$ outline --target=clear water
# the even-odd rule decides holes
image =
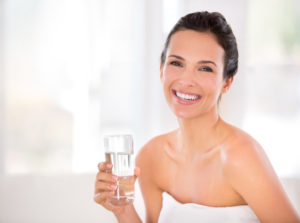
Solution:
[[[113,166],[112,171],[112,173],[118,176],[117,188],[114,195],[109,200],[111,204],[119,206],[122,205],[126,205],[132,203],[134,199],[134,169],[133,156],[132,154],[124,153],[105,153],[106,161],[111,162]]]

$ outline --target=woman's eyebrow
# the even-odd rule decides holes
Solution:
[[[201,60],[196,63],[205,64],[212,64],[217,67],[216,63],[212,61],[208,60]],[[169,55],[169,57],[175,57],[176,58],[184,61],[185,59],[183,57],[176,55]]]
[[[183,60],[185,59],[180,56],[176,55],[169,55],[169,57],[174,57],[181,60]]]
[[[198,61],[198,63],[203,64],[208,64],[208,63],[212,64],[216,67],[217,67],[216,63],[212,62],[214,61],[206,60],[200,60],[202,61]]]

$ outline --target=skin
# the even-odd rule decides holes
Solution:
[[[135,173],[138,177],[146,208],[146,223],[158,222],[159,215],[162,207],[162,193],[167,192],[181,203],[193,203],[215,207],[222,207],[249,204],[261,222],[265,223],[272,222],[300,222],[299,216],[293,208],[282,187],[278,178],[261,146],[250,136],[241,130],[223,121],[218,114],[218,98],[230,88],[233,79],[223,79],[224,59],[224,50],[218,43],[214,35],[210,33],[202,33],[191,30],[177,31],[171,38],[170,44],[166,56],[166,62],[160,66],[160,76],[167,103],[177,118],[180,127],[172,132],[156,137],[148,142],[139,152],[136,158],[136,164],[139,168],[135,168]],[[97,175],[95,187],[95,201],[113,212],[116,216],[119,222],[141,222],[133,206],[117,207],[108,206],[106,199],[112,174],[104,173],[105,167],[100,167]],[[184,93],[200,95],[201,99],[190,105],[182,104],[174,94],[174,90]],[[105,192],[98,196],[99,192]]]

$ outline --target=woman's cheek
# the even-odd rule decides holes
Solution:
[[[173,76],[179,75],[182,71],[182,68],[174,66],[167,66],[165,70],[165,73],[170,76],[170,75]]]
[[[218,82],[216,78],[214,76],[210,75],[204,75],[200,76],[199,74],[199,77],[201,77],[203,84],[204,82],[206,86],[211,89],[216,90],[217,90],[218,86]]]

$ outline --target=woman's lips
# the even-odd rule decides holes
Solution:
[[[201,99],[201,95],[197,94],[189,93],[181,91],[177,91],[173,89],[172,91],[174,99],[180,104],[186,105],[190,105],[198,103]]]

